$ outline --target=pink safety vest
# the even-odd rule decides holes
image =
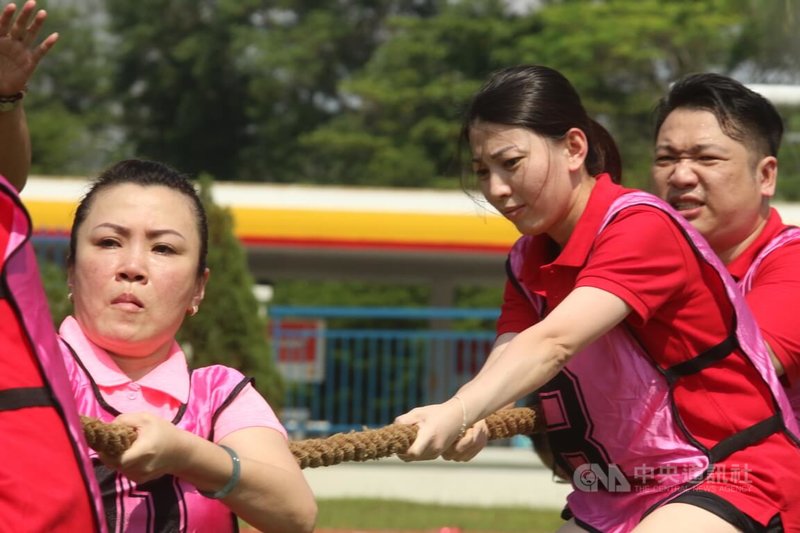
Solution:
[[[725,282],[726,292],[734,307],[737,319],[736,331],[720,344],[686,363],[676,365],[665,372],[660,371],[624,325],[619,325],[576,354],[557,376],[537,391],[547,423],[547,435],[557,464],[572,476],[573,491],[567,498],[569,510],[580,523],[605,532],[622,533],[632,530],[649,511],[684,492],[707,476],[713,463],[745,446],[727,439],[707,452],[694,444],[691,436],[673,429],[681,426],[673,415],[670,384],[729,353],[739,345],[773,391],[780,413],[737,435],[746,437],[747,445],[777,431],[798,432],[794,417],[771,364],[759,331],[733,279],[702,237],[664,202],[647,193],[631,192],[618,197],[609,208],[598,232],[602,231],[622,209],[637,205],[648,205],[665,211],[684,231],[700,258],[713,266]],[[524,293],[541,316],[545,313],[545,299],[525,289],[519,278],[528,247],[533,243],[533,236],[523,236],[514,245],[509,255],[507,266],[510,280]],[[625,387],[620,387],[620,376],[624,376]]]
[[[138,485],[118,472],[103,465],[92,450],[91,456],[100,485],[108,528],[110,533],[201,533],[221,533],[238,531],[238,518],[222,502],[202,496],[193,485],[169,475]],[[172,422],[177,427],[212,441],[215,421],[220,414],[251,380],[234,369],[220,365],[213,365],[190,371],[189,401],[180,407]],[[82,371],[74,373],[77,406],[80,413],[109,422],[121,413],[105,401],[96,385],[73,348],[62,339],[65,350],[64,357],[72,358]]]
[[[744,277],[739,282],[739,287],[745,295],[752,289],[752,285],[757,271],[761,264],[768,255],[777,249],[789,243],[796,241],[800,241],[800,228],[794,227],[788,227],[773,238],[758,254],[747,270]],[[784,389],[792,406],[796,420],[800,426],[800,382],[790,387]]]
[[[4,267],[0,276],[0,297],[7,301],[14,311],[14,316],[3,316],[2,320],[16,320],[25,334],[43,378],[43,387],[10,388],[0,391],[0,411],[13,412],[35,422],[43,408],[51,408],[57,412],[72,441],[70,453],[74,455],[77,465],[76,474],[81,476],[80,484],[84,486],[91,507],[86,522],[94,524],[94,530],[106,531],[99,514],[100,504],[99,492],[88,457],[88,450],[61,355],[56,333],[39,273],[35,255],[29,240],[32,232],[31,221],[14,188],[4,177],[0,176],[0,195],[5,196],[2,207],[13,206],[7,246],[2,250]],[[38,512],[37,521],[48,514],[47,502],[32,502],[29,509]],[[14,475],[3,476],[3,490],[21,490],[13,484]],[[11,456],[4,458],[4,470],[11,474],[17,464]],[[7,357],[26,347],[12,346],[3,346],[3,356]],[[37,474],[31,471],[19,474],[29,477]],[[19,530],[26,530],[26,524],[18,524]],[[52,521],[58,524],[58,516],[53,516]]]

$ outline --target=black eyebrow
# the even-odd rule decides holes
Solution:
[[[495,159],[502,154],[507,151],[517,147],[514,145],[510,145],[500,148],[489,154],[490,159]],[[477,163],[481,162],[479,158],[473,157],[472,160],[473,163]]]
[[[107,228],[124,237],[129,237],[131,232],[127,227],[108,222],[104,222],[94,227],[93,230],[101,228]],[[185,240],[185,237],[178,231],[171,229],[157,229],[153,230],[149,230],[145,233],[148,239],[153,239],[167,234],[176,236],[181,239]]]

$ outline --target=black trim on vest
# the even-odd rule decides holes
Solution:
[[[709,450],[709,458],[712,463],[716,463],[724,459],[733,453],[750,446],[783,429],[783,419],[780,412],[730,436],[719,442]]]
[[[244,377],[234,388],[225,400],[212,415],[211,424],[211,430],[207,440],[214,441],[214,429],[217,419],[225,408],[237,397],[244,387],[250,384],[254,385],[255,383],[253,378]]]
[[[685,377],[699,372],[719,362],[734,352],[739,346],[734,326],[732,333],[725,340],[690,359],[674,365],[662,371],[670,384],[674,383],[681,377]]]
[[[800,439],[786,428],[779,402],[775,394],[770,390],[774,414],[754,424],[727,437],[709,449],[702,445],[684,424],[673,395],[675,385],[678,379],[704,370],[722,361],[729,355],[741,347],[737,337],[738,321],[738,313],[734,306],[733,318],[728,337],[721,342],[691,359],[665,369],[658,368],[669,384],[671,409],[674,418],[687,440],[708,456],[709,466],[705,474],[684,484],[685,487],[697,483],[709,475],[715,464],[734,453],[754,444],[775,433],[785,433],[794,443],[800,443]],[[720,280],[725,283],[721,272],[707,261],[686,230],[675,217],[667,213],[668,217],[684,236],[698,261],[710,266]],[[668,497],[653,505],[644,516],[670,498]],[[741,352],[751,366],[756,366],[748,353]],[[620,214],[621,208],[611,218],[610,222]],[[650,205],[644,202],[632,205]],[[767,383],[766,379],[762,376],[762,383]]]
[[[72,346],[65,340],[62,337],[60,340],[69,350],[74,359],[78,365],[86,375],[91,385],[95,398],[103,409],[116,417],[123,414],[105,401],[99,389],[91,375]]]
[[[9,291],[8,291],[5,273],[5,271],[4,270],[1,276],[0,274],[0,299],[7,299],[9,295]]]
[[[527,294],[513,270],[511,263],[511,258],[510,253],[506,260],[505,264],[505,268],[507,277],[512,283],[519,293],[527,298]]]
[[[20,387],[0,390],[0,411],[13,410],[32,407],[53,407],[55,404],[50,391],[45,387]]]
[[[572,520],[574,520],[575,524],[586,530],[587,532],[592,533],[603,533],[603,531],[598,529],[583,521],[575,517],[567,506],[563,512],[562,510],[561,517],[563,519],[566,513],[567,514],[571,515]]]

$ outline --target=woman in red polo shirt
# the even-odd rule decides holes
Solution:
[[[446,403],[417,408],[396,421],[420,426],[417,438],[403,458],[409,460],[429,459],[457,448],[466,431],[488,414],[536,390],[540,397],[556,464],[571,476],[574,490],[569,497],[562,531],[792,531],[800,529],[800,473],[794,467],[800,459],[796,423],[769,361],[763,340],[730,276],[703,239],[666,204],[650,195],[620,187],[619,153],[608,132],[588,117],[574,88],[560,73],[543,66],[520,66],[496,72],[474,97],[465,117],[462,139],[470,145],[473,169],[483,195],[523,234],[509,254],[507,283],[495,347],[482,371]]]

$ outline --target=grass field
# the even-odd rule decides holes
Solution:
[[[557,510],[538,510],[523,508],[487,508],[432,505],[383,500],[337,499],[335,500],[318,500],[319,510],[318,529],[333,529],[358,531],[381,530],[437,530],[443,527],[457,527],[464,533],[490,532],[495,533],[541,533],[554,531],[563,523]]]

